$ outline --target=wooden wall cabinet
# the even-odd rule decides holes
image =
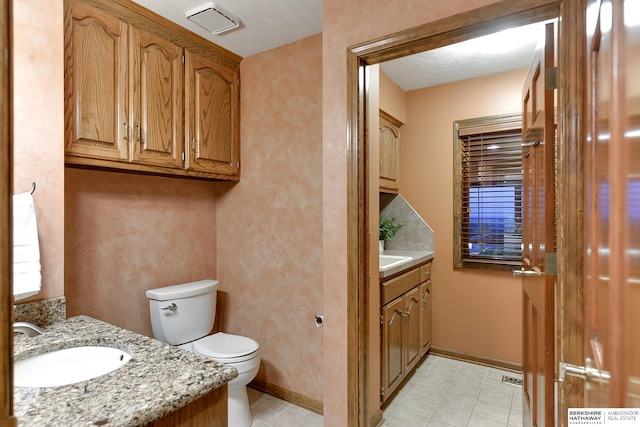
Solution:
[[[427,352],[431,345],[431,288],[430,273],[431,261],[381,283],[381,297],[382,301],[381,318],[381,342],[382,356],[381,401],[384,402],[389,397]]]
[[[239,77],[237,73],[203,56],[186,51],[186,110],[185,121],[187,128],[187,145],[186,168],[190,170],[217,174],[238,175],[239,171],[239,84]]]
[[[382,110],[380,110],[379,121],[379,149],[380,155],[379,182],[380,192],[398,193],[399,189],[399,142],[401,122]]]
[[[134,3],[122,0],[65,0],[65,163],[75,165],[128,170],[159,174],[230,180],[238,180],[240,174],[239,125],[240,121],[239,66],[241,58],[191,33]]]

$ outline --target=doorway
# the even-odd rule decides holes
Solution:
[[[368,353],[362,349],[369,349],[369,336],[375,332],[366,321],[369,317],[369,299],[366,282],[371,274],[367,241],[367,233],[371,230],[369,212],[358,212],[358,206],[368,206],[367,193],[374,178],[368,176],[366,132],[368,111],[368,99],[366,66],[375,64],[484,35],[509,27],[524,25],[561,16],[561,2],[536,2],[519,0],[512,2],[506,7],[504,2],[442,20],[353,47],[348,56],[349,146],[354,147],[351,152],[348,190],[349,264],[349,336],[358,338],[349,342],[349,364],[354,376],[349,379],[350,389],[358,391],[358,398],[352,400],[349,409],[350,425],[368,425],[377,408],[370,408],[369,377],[378,373],[370,369]],[[571,283],[574,293],[581,284],[581,276],[567,264],[559,273],[558,300],[566,303],[558,313],[558,352],[580,357],[581,347],[578,337],[566,333],[567,325],[580,323],[581,298],[567,298],[567,285]],[[581,73],[577,58],[582,30],[579,18],[584,12],[578,3],[562,4],[563,25],[560,36],[561,50],[560,65],[565,75]],[[580,127],[574,125],[582,119],[580,113],[562,114],[562,111],[579,111],[581,91],[567,92],[559,107],[561,141],[558,156],[562,162],[568,156],[579,156]],[[564,205],[559,215],[559,229],[577,236],[580,231],[575,223],[571,224],[565,212],[579,212],[579,200]],[[569,176],[569,162],[559,167],[559,193],[578,192],[579,182]],[[580,406],[580,396],[560,390],[559,405]],[[582,249],[561,236],[558,243],[561,258],[569,248],[581,257]],[[566,34],[572,34],[574,38],[567,38]]]

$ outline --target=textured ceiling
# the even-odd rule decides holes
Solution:
[[[186,19],[185,13],[209,2],[205,0],[132,0],[135,2],[155,12],[205,38],[243,57],[275,48],[307,37],[322,32],[322,0],[221,0],[212,2],[240,18],[242,22],[238,28],[218,35],[214,35]]]
[[[139,4],[239,55],[245,57],[281,46],[322,32],[322,0],[220,0],[212,2],[240,18],[242,22],[238,28],[215,36],[185,18],[185,12],[206,4],[208,0],[132,0]],[[537,31],[527,31],[528,35],[519,48],[506,53],[483,53],[482,45],[488,45],[494,47],[503,47],[516,37],[508,34],[501,39],[490,39],[481,45],[472,40],[380,64],[382,71],[404,90],[406,91],[528,67],[531,61],[536,44]]]
[[[531,63],[541,31],[541,24],[534,24],[451,45],[380,64],[381,70],[393,81],[405,91],[414,90],[437,85],[519,69],[527,68]]]

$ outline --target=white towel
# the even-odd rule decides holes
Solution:
[[[41,290],[41,269],[39,243],[35,210],[33,198],[29,192],[13,195],[13,288],[14,300],[20,300],[36,294]]]

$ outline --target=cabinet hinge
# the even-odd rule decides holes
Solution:
[[[548,275],[552,275],[557,276],[557,253],[555,252],[549,252],[545,253],[545,274]]]
[[[384,316],[382,313],[380,316],[380,324],[383,325],[384,325]]]
[[[186,59],[184,53],[182,56],[182,63],[184,64],[186,63]]]
[[[385,392],[384,387],[381,386],[380,388],[380,392],[381,396],[384,396]]]
[[[185,152],[182,152],[182,161],[185,161],[186,159]]]

